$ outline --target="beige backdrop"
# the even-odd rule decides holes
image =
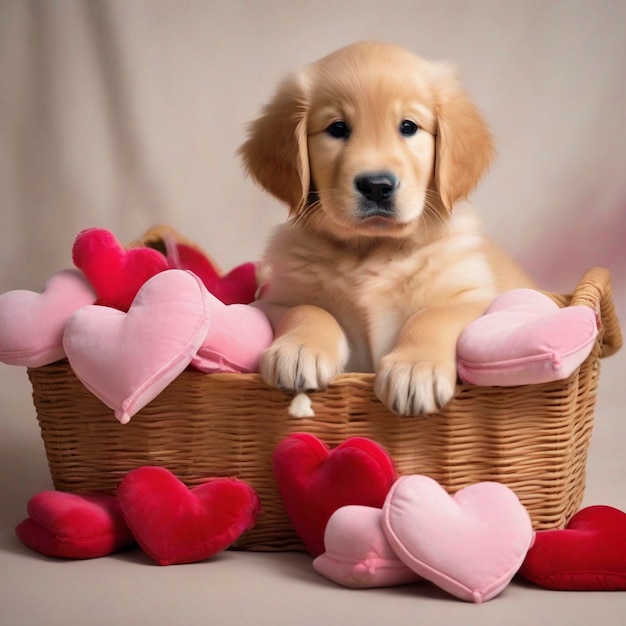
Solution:
[[[110,229],[123,241],[130,241],[155,222],[167,222],[198,241],[227,269],[244,261],[258,259],[272,227],[285,217],[284,209],[246,180],[235,154],[249,122],[287,71],[352,41],[373,37],[400,43],[428,58],[452,61],[493,128],[499,158],[474,198],[490,232],[526,265],[546,288],[569,291],[587,266],[604,265],[612,269],[620,318],[626,321],[626,123],[626,3],[621,1],[519,0],[333,0],[195,0],[0,0],[0,292],[18,288],[39,289],[51,274],[70,265],[71,244],[79,230],[96,225]],[[17,543],[12,529],[24,516],[27,499],[50,484],[23,370],[0,365],[0,610],[3,624],[64,623],[250,623],[295,624],[294,611],[309,607],[300,623],[333,623],[343,615],[358,616],[362,623],[381,621],[392,601],[397,617],[432,623],[525,623],[559,612],[570,624],[586,623],[601,610],[608,623],[621,624],[626,610],[625,595],[539,593],[523,585],[512,586],[502,598],[476,611],[434,592],[390,591],[355,595],[319,581],[305,557],[226,554],[222,563],[164,570],[149,567],[139,556],[63,565],[36,558]],[[626,360],[623,353],[605,362],[590,463],[587,501],[626,508],[626,471],[623,366]],[[237,592],[252,597],[252,605],[239,602]],[[196,600],[211,597],[211,609]]]

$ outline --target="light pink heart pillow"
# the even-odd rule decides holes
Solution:
[[[484,386],[511,386],[549,382],[566,378],[587,358],[594,344],[598,331],[595,313],[590,307],[580,305],[561,308],[546,295],[531,289],[517,289],[505,293],[496,298],[484,315],[470,324],[462,333],[457,344],[458,373],[464,382]]]
[[[226,305],[216,297],[209,293],[212,323],[209,332],[190,364],[195,368],[204,372],[249,373],[258,371],[261,354],[273,341],[273,331],[266,315],[257,308],[244,304],[236,304]]]
[[[141,288],[127,313],[108,307],[94,305],[81,308],[68,320],[64,336],[64,347],[72,369],[84,385],[105,404],[114,410],[116,418],[122,423],[127,423],[130,418],[153,399],[186,368],[205,338],[211,323],[208,292],[201,281],[192,273],[181,270],[166,270],[149,279]]]
[[[69,317],[77,310],[84,306],[92,304],[96,299],[95,293],[80,271],[71,269],[58,272],[48,280],[42,293],[25,290],[10,291],[0,295],[0,361],[12,365],[31,367],[39,367],[64,358],[63,335],[65,325]]]
[[[461,599],[478,603],[491,599],[504,589],[521,566],[534,538],[534,533],[529,515],[514,493],[507,486],[492,482],[477,483],[461,490],[452,497],[434,480],[425,476],[414,475],[400,478],[392,488],[383,507],[382,525],[386,536],[396,555],[414,572]]]
[[[313,567],[317,572],[336,583],[353,588],[366,588],[402,585],[421,580],[419,576],[409,568],[398,558],[389,545],[382,528],[382,510],[377,508],[357,505],[351,505],[340,508],[332,514],[326,527],[324,536],[325,552],[313,561]]]

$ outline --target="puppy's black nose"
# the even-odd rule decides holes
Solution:
[[[398,186],[399,182],[397,178],[392,174],[388,172],[381,172],[379,173],[365,174],[355,177],[354,183],[357,190],[361,193],[363,197],[372,202],[379,203],[385,200],[389,200]]]

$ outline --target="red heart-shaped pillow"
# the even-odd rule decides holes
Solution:
[[[589,506],[573,516],[565,529],[541,531],[537,532],[534,545],[529,551],[519,572],[523,577],[536,584],[549,589],[564,590],[626,590],[626,513],[609,506]]]
[[[201,279],[209,291],[225,304],[249,304],[254,300],[258,286],[256,274],[256,265],[250,261],[234,268],[226,274],[221,275],[203,252],[193,246],[178,242],[167,242],[169,267],[177,269],[183,269],[191,271]]]
[[[125,250],[111,233],[104,229],[92,228],[80,232],[73,245],[72,254],[74,264],[81,269],[95,290],[98,297],[98,303],[124,311],[128,311],[138,291],[147,280],[156,274],[168,269],[168,262],[164,255],[151,248],[141,247]]]
[[[234,268],[224,275],[221,276],[212,283],[208,282],[207,287],[212,293],[226,304],[249,304],[255,300],[258,287],[256,263],[246,262]]]
[[[204,560],[227,548],[244,532],[254,526],[261,507],[257,492],[245,482],[227,478],[215,478],[192,489],[188,488],[168,470],[160,467],[144,466],[129,472],[120,484],[117,495],[120,508],[137,541],[145,552],[160,565],[188,563]]]
[[[324,533],[328,520],[337,509],[349,505],[360,505],[381,508],[388,492],[396,478],[396,473],[389,455],[380,445],[366,438],[356,437],[349,439],[331,451],[322,441],[310,434],[296,433],[283,440],[275,449],[273,457],[274,472],[286,511],[295,529],[308,551],[314,556],[318,556],[324,552]]]
[[[33,496],[29,501],[27,507],[29,516],[14,529],[18,537],[26,546],[40,553],[48,556],[78,559],[96,558],[113,553],[134,544],[134,538],[119,509],[115,497],[101,494],[82,495],[53,491],[44,491]]]

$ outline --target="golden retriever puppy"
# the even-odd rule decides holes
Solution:
[[[395,414],[413,415],[437,412],[454,396],[456,383],[456,342],[464,326],[479,316],[501,290],[533,284],[515,264],[482,237],[480,223],[465,200],[490,164],[493,152],[491,136],[481,116],[446,65],[430,63],[397,46],[376,42],[363,42],[344,47],[287,78],[250,128],[248,139],[239,150],[253,180],[289,207],[289,220],[278,228],[268,246],[266,258],[271,277],[257,306],[267,313],[275,330],[275,340],[262,357],[260,372],[267,384],[296,392],[324,388],[342,371],[375,372],[374,389],[379,399]]]

